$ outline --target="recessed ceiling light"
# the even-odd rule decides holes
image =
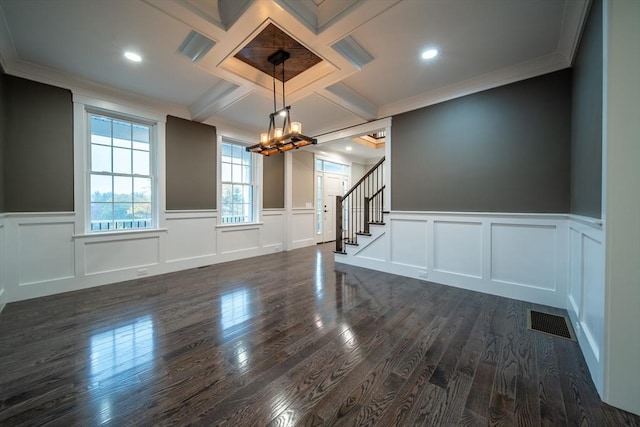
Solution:
[[[352,147],[351,146],[347,146],[346,149],[347,151],[351,151],[352,149]]]
[[[129,60],[133,62],[140,62],[142,61],[142,57],[140,55],[130,51],[128,51],[124,53],[124,56]]]
[[[424,59],[431,59],[438,55],[438,50],[436,49],[428,49],[423,52],[421,56]]]

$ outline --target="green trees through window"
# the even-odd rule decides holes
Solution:
[[[151,174],[151,145],[152,129],[150,125],[113,118],[90,113],[90,231],[102,231],[124,229],[147,228],[153,227],[152,194],[153,178]]]
[[[244,223],[254,221],[254,177],[252,153],[246,151],[243,146],[226,142],[222,142],[222,147],[221,166],[222,198],[221,202],[222,218],[222,223]]]

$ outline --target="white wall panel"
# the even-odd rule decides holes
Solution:
[[[35,223],[22,223],[18,225],[18,257],[19,261],[18,280],[18,285],[26,285],[73,277],[75,272],[74,261],[74,246],[72,238],[74,227],[74,222],[45,222]]]
[[[358,249],[356,253],[357,257],[364,259],[381,262],[385,262],[386,246],[386,235],[383,233],[372,237],[364,236],[364,239],[358,239],[361,240],[368,240],[366,245],[362,245],[362,247],[358,247]]]
[[[312,210],[294,210],[292,216],[292,230],[291,228],[293,248],[298,248],[315,244],[314,221],[314,211]]]
[[[132,268],[153,265],[159,263],[159,247],[160,239],[156,236],[148,237],[135,237],[121,238],[103,241],[88,241],[84,243],[85,274],[89,275],[93,274],[111,272]]]
[[[567,310],[572,321],[581,348],[596,388],[601,394],[604,389],[603,353],[604,349],[604,256],[602,222],[599,220],[571,215],[569,222],[569,281]]]
[[[575,313],[577,317],[581,314],[582,296],[582,249],[582,234],[578,231],[572,228],[569,230],[569,275],[568,294],[570,307]]]
[[[215,210],[173,211],[163,212],[160,219],[161,229],[94,233],[85,234],[77,213],[13,213],[0,216],[0,303],[16,301],[128,280],[142,276],[159,274],[271,253],[283,249],[315,245],[313,230],[313,209],[303,209],[289,213],[283,210],[266,210],[262,216],[263,223],[230,226],[217,224],[218,215]],[[38,283],[38,286],[20,286]],[[299,241],[292,243],[292,237]]]
[[[262,240],[262,246],[274,247],[278,246],[282,249],[284,241],[284,212],[264,212],[262,218],[263,225]]]
[[[462,275],[478,278],[482,278],[482,224],[473,222],[460,222],[434,221],[433,256],[433,269],[437,271]]]
[[[604,267],[601,243],[583,234],[582,239],[583,267],[583,283],[584,289],[582,313],[583,324],[582,326],[593,350],[596,359],[600,360],[600,351],[604,336],[603,334],[604,318]]]
[[[552,290],[556,289],[556,230],[555,226],[500,224],[493,224],[491,228],[491,274],[492,280],[519,285],[529,286]]]
[[[410,267],[426,268],[427,264],[427,222],[423,220],[395,219],[390,221],[391,227],[391,262]]]
[[[258,226],[245,226],[237,227],[233,226],[231,227],[219,227],[220,233],[220,237],[221,253],[225,254],[249,250],[256,249],[260,247],[260,231]]]
[[[216,216],[208,217],[173,218],[167,217],[166,224],[168,229],[167,240],[167,262],[207,256],[215,255],[216,251]]]
[[[385,215],[386,225],[380,230],[374,229],[385,238],[358,238],[358,247],[347,246],[347,255],[337,254],[335,258],[339,262],[482,292],[558,307],[566,307],[567,295],[569,240],[567,216],[550,214],[425,212],[396,212]]]

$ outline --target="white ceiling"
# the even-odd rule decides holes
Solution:
[[[211,124],[229,127],[253,135],[265,130],[272,107],[271,77],[232,57],[271,21],[324,60],[286,84],[286,102],[292,106],[292,119],[303,122],[303,133],[314,136],[570,66],[590,0],[91,0],[0,0],[0,62],[7,73],[69,88],[76,91],[102,94]],[[177,50],[192,29],[216,41],[215,46],[195,64]],[[372,59],[360,67],[331,46],[342,40],[344,44],[363,49],[359,53]],[[437,47],[441,54],[430,62],[420,59],[420,52],[427,47]],[[122,58],[124,50],[136,50],[144,59],[137,65]]]

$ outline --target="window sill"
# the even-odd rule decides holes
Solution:
[[[140,229],[128,230],[116,231],[96,232],[81,234],[76,234],[71,237],[74,239],[89,239],[93,238],[116,237],[124,237],[136,235],[168,233],[168,229],[164,228],[155,228],[153,229]]]
[[[253,222],[249,223],[238,223],[218,224],[217,223],[216,228],[240,228],[244,227],[249,228],[254,228],[258,226],[262,226],[264,222]]]

